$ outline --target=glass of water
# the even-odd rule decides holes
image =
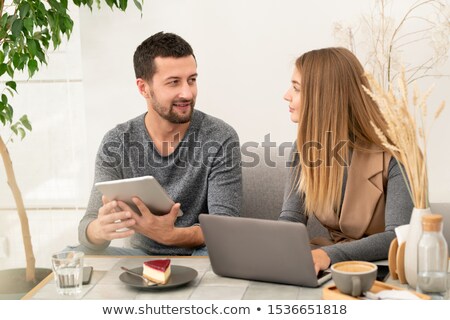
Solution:
[[[75,295],[81,292],[82,288],[83,274],[83,265],[84,253],[76,251],[68,251],[57,253],[52,255],[52,266],[58,294],[67,295]]]

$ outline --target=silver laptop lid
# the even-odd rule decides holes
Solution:
[[[330,276],[325,277],[318,281],[314,268],[306,227],[302,224],[289,222],[202,214],[199,218],[207,246],[212,267],[214,273],[221,276],[254,280],[289,284],[312,287],[316,287],[328,280]]]

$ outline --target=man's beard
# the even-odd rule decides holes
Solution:
[[[156,100],[155,96],[152,92],[151,94],[153,109],[163,118],[171,123],[178,124],[188,123],[191,119],[195,104],[195,99],[189,100],[183,99],[172,101],[172,102],[168,110],[164,107]],[[190,109],[188,113],[181,115],[174,112],[174,104],[181,103],[186,103],[187,101],[190,105]]]

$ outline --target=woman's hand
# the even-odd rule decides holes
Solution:
[[[324,250],[320,249],[315,249],[313,250],[312,251],[312,255],[316,274],[318,274],[320,270],[324,270],[328,268],[331,264],[331,260],[327,253]]]

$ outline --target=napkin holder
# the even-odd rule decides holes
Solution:
[[[398,280],[402,284],[407,284],[405,272],[405,253],[406,241],[409,230],[409,225],[403,225],[395,228],[396,238],[392,240],[389,250],[388,257],[388,263],[389,269],[391,276],[394,280]]]
[[[407,284],[405,273],[405,250],[406,242],[402,242],[399,246],[397,237],[391,241],[388,257],[388,263],[389,269],[391,276],[394,280],[398,280],[402,284]]]

